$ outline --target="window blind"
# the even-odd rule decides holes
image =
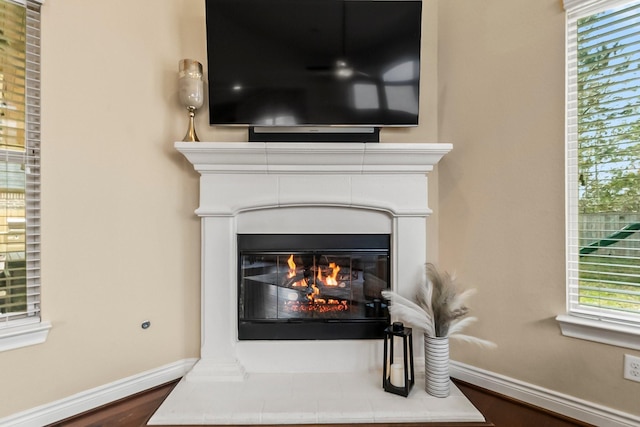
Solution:
[[[567,17],[567,250],[568,309],[570,313],[604,320],[640,324],[640,1],[618,1],[574,1]]]
[[[0,0],[0,328],[20,319],[38,319],[40,310],[40,63],[40,4],[34,1],[18,2]]]

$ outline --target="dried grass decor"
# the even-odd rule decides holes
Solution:
[[[469,310],[466,303],[470,296],[475,293],[475,289],[460,291],[454,278],[447,272],[441,272],[434,264],[426,263],[426,279],[420,286],[415,297],[415,301],[403,297],[392,291],[386,291],[382,293],[383,297],[390,301],[389,311],[392,316],[416,329],[421,330],[429,337],[447,337],[473,343],[485,347],[497,347],[493,342],[460,333],[470,324],[478,320],[474,317],[467,317]]]

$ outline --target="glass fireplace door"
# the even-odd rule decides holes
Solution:
[[[239,255],[238,260],[239,280],[238,301],[239,339],[366,339],[382,337],[382,331],[388,323],[388,313],[386,304],[381,295],[382,291],[389,288],[389,235],[238,235]]]

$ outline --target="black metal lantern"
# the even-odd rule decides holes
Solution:
[[[399,322],[394,322],[391,326],[387,327],[384,332],[384,353],[383,376],[383,387],[385,391],[407,397],[414,384],[414,373],[413,352],[412,329],[404,327],[403,323]],[[394,357],[394,348],[398,350],[402,353],[398,358]],[[401,341],[401,345],[394,345],[397,340]],[[402,363],[395,362],[401,358]]]

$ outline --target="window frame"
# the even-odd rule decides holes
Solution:
[[[27,12],[26,82],[25,135],[25,153],[23,157],[27,173],[25,193],[26,215],[27,221],[26,230],[27,272],[27,288],[31,290],[33,296],[27,302],[28,306],[33,306],[27,313],[32,312],[24,317],[11,319],[8,315],[4,320],[0,320],[0,352],[42,343],[46,341],[51,326],[51,322],[43,321],[40,314],[40,275],[40,32],[42,0],[7,0],[26,8]]]
[[[610,315],[616,311],[601,308],[585,310],[579,308],[573,291],[578,287],[578,267],[576,266],[578,257],[578,213],[576,209],[577,203],[571,203],[577,196],[577,185],[576,181],[577,171],[577,116],[571,113],[576,110],[573,106],[577,101],[576,93],[572,92],[577,76],[577,53],[571,49],[575,46],[571,39],[575,24],[578,19],[633,2],[638,0],[564,0],[565,9],[567,13],[565,26],[566,66],[566,105],[565,148],[566,230],[566,313],[556,317],[563,335],[632,349],[640,350],[640,316],[627,316],[620,318]]]

